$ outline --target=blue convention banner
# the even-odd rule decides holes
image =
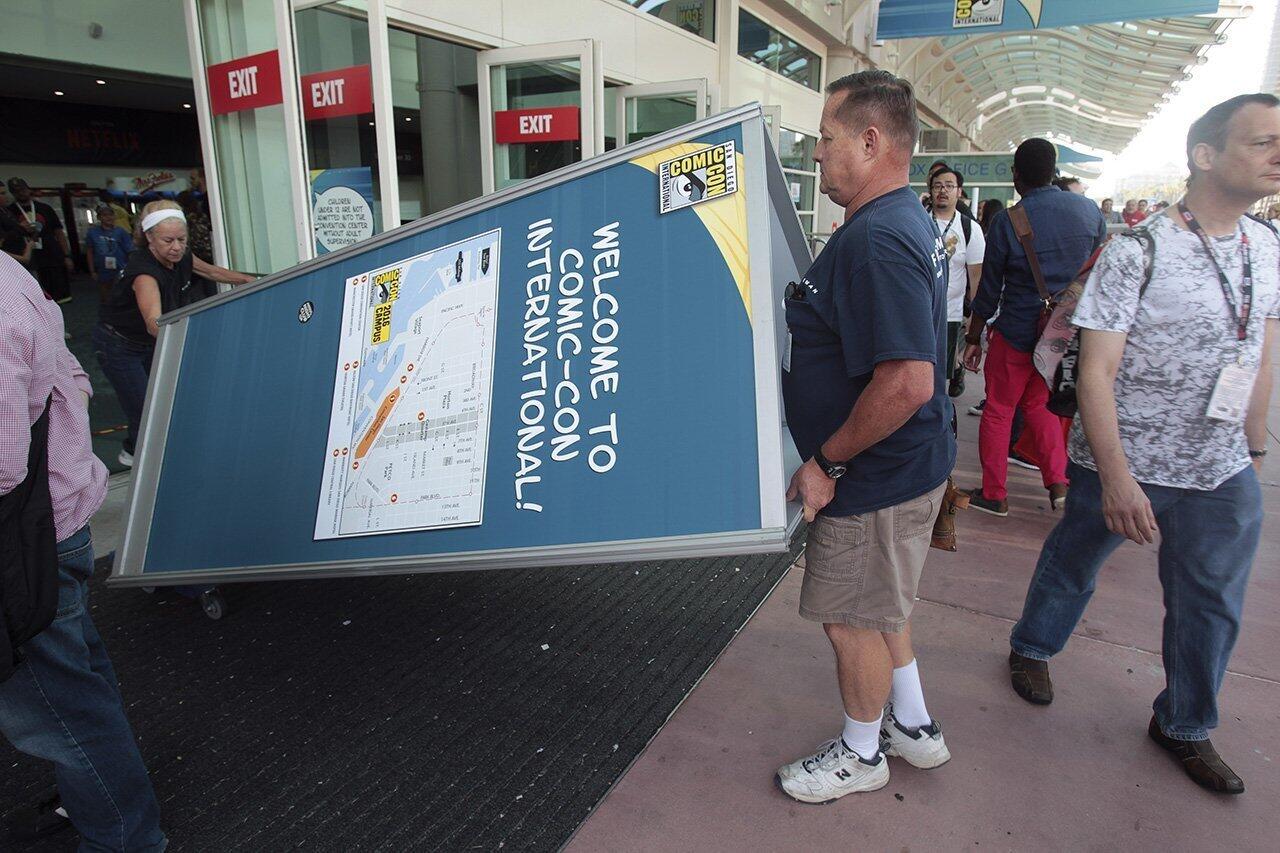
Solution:
[[[374,196],[372,171],[370,167],[351,167],[321,170],[312,170],[310,174],[313,232],[318,256],[353,244],[372,236],[377,229],[378,207]]]
[[[744,171],[752,156],[738,124],[343,257],[247,296],[190,315],[143,572],[327,563],[755,530],[762,523]]]
[[[876,37],[884,39],[986,34],[994,32],[1019,31],[1152,18],[1174,17],[1216,12],[1218,8],[1218,0],[1126,0],[1122,4],[1110,0],[881,0]]]

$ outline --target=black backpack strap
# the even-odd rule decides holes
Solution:
[[[1143,253],[1143,276],[1139,291],[1139,301],[1143,296],[1151,281],[1153,271],[1155,255],[1155,237],[1145,225],[1138,225],[1123,232],[1119,235],[1136,240],[1141,246]]]
[[[962,230],[966,243],[966,247],[969,243],[971,238],[973,218],[960,211],[962,222]]]

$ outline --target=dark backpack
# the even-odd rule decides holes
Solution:
[[[52,621],[56,613],[59,583],[56,533],[48,481],[48,434],[49,404],[47,400],[43,414],[32,426],[26,477],[14,490],[0,497],[0,683],[7,680],[21,662],[20,647],[45,629]]]
[[[1078,409],[1076,387],[1080,335],[1076,334],[1071,340],[1055,373],[1054,380],[1050,385],[1050,399],[1047,405],[1048,410],[1055,415],[1068,418],[1074,417]],[[1122,232],[1118,236],[1135,239],[1141,244],[1143,251],[1143,276],[1139,291],[1139,302],[1142,298],[1151,280],[1155,255],[1155,239],[1144,223]],[[1245,214],[1248,218],[1265,226],[1280,240],[1280,232],[1268,221],[1253,214]]]
[[[1053,414],[1065,418],[1074,418],[1078,409],[1076,389],[1080,338],[1078,330],[1071,338],[1055,371],[1053,380],[1050,384],[1050,398],[1045,407]],[[1151,280],[1155,254],[1155,238],[1145,225],[1139,225],[1120,233],[1116,236],[1137,240],[1143,250],[1143,274],[1138,296],[1140,302]],[[1092,266],[1091,262],[1076,278],[1087,278]]]

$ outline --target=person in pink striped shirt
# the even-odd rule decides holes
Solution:
[[[159,806],[125,712],[114,670],[90,614],[87,600],[94,559],[89,520],[105,500],[107,470],[92,453],[87,406],[92,390],[87,375],[65,345],[62,312],[25,269],[9,255],[0,253],[0,497],[28,482],[28,463],[34,426],[47,409],[48,496],[56,529],[59,584],[56,617],[46,629],[20,647],[21,661],[0,686],[0,731],[17,750],[53,762],[63,808],[82,837],[82,849],[121,851],[161,851],[168,843],[159,825]],[[20,537],[6,537],[0,548],[20,548]]]

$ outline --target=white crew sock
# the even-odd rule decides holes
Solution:
[[[892,673],[892,685],[890,697],[895,718],[905,727],[912,728],[929,725],[932,720],[926,708],[916,658],[908,664],[894,669]]]
[[[879,751],[880,734],[883,715],[878,715],[874,721],[868,722],[857,721],[845,714],[845,722],[842,737],[846,746],[863,758],[869,760],[873,759]]]

